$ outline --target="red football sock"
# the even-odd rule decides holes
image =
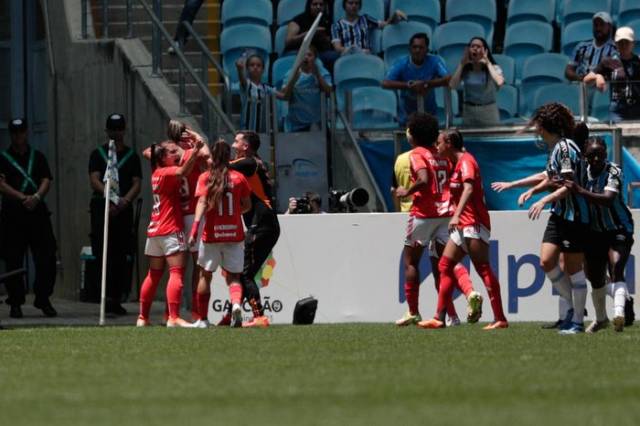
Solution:
[[[148,321],[151,306],[159,283],[162,277],[164,271],[159,269],[150,269],[142,284],[140,292],[140,296],[139,317]]]
[[[432,266],[432,270],[436,292],[439,293],[440,285],[440,273],[437,269],[439,260],[435,258],[431,258],[432,260]],[[457,313],[454,305],[452,299],[447,305],[446,314],[451,318],[453,317],[457,317]],[[433,260],[435,260],[435,265],[433,261]]]
[[[475,265],[476,270],[482,279],[487,290],[494,316],[494,321],[506,321],[502,306],[500,287],[499,282],[495,276],[488,263]]]
[[[438,300],[436,312],[436,317],[443,322],[445,318],[445,314],[448,305],[452,303],[452,295],[455,283],[454,274],[454,268],[456,264],[453,260],[447,257],[443,256],[440,260],[438,265],[440,274],[440,288],[438,294]]]
[[[180,305],[183,286],[184,267],[179,267],[175,266],[169,268],[170,277],[167,285],[166,294],[169,312],[169,319],[174,320],[179,317],[180,309]]]
[[[471,291],[473,291],[473,285],[469,275],[469,273],[466,267],[459,262],[454,268],[454,272],[457,282],[457,286],[464,295],[468,296]]]
[[[197,314],[201,320],[208,320],[208,307],[211,293],[196,293]]]
[[[419,284],[417,283],[406,282],[404,285],[405,295],[409,309],[411,315],[417,315],[419,312],[418,308],[419,294]]]
[[[240,304],[242,300],[242,287],[240,283],[234,282],[229,285],[229,288],[230,300],[232,304]]]
[[[199,319],[203,319],[200,314],[200,310],[198,304],[199,300],[196,289],[192,287],[191,300],[191,310],[192,318],[195,320]]]

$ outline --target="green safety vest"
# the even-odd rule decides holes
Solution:
[[[30,147],[30,151],[27,169],[26,172],[11,155],[8,150],[3,151],[2,154],[9,162],[24,178],[22,185],[19,192],[24,192],[30,184],[36,192],[38,187],[31,177],[33,167],[35,150]]]

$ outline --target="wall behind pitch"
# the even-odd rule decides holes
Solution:
[[[269,285],[260,291],[267,306],[266,314],[276,323],[291,323],[295,302],[311,294],[319,300],[316,322],[328,323],[345,322],[391,322],[402,316],[406,309],[402,287],[404,281],[401,260],[406,221],[406,215],[401,213],[379,214],[281,215],[280,220],[282,233],[273,253],[275,264]],[[539,249],[548,214],[537,221],[529,221],[526,211],[492,212],[491,263],[500,280],[504,311],[510,321],[539,321],[554,320],[558,317],[557,296],[552,295],[552,288],[539,266]],[[436,295],[428,261],[425,257],[421,267],[420,309],[423,317],[429,317],[435,313]],[[210,319],[217,321],[228,298],[228,292],[220,276],[215,274]],[[635,295],[635,272],[639,268],[640,249],[636,243],[626,276],[631,292]],[[474,270],[471,276],[475,287],[485,298],[482,321],[491,321],[493,317],[485,288]],[[457,297],[455,304],[461,318],[466,317],[466,304],[463,297]],[[634,210],[634,221],[640,221],[640,210]],[[587,307],[592,315],[593,309],[590,300]],[[250,317],[250,311],[245,309],[246,316]]]

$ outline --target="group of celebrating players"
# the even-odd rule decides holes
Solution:
[[[255,132],[245,131],[237,133],[232,146],[220,139],[209,148],[198,134],[177,120],[171,120],[168,127],[168,140],[147,148],[142,155],[150,160],[152,172],[151,180],[153,205],[144,253],[149,257],[149,270],[141,287],[140,308],[137,325],[141,327],[151,325],[149,315],[152,302],[166,264],[169,270],[169,279],[166,290],[167,312],[167,327],[205,328],[209,326],[208,312],[212,274],[220,265],[229,290],[230,307],[218,325],[229,325],[233,327],[268,327],[270,321],[264,314],[259,289],[254,278],[278,239],[280,231],[277,216],[271,206],[271,185],[266,166],[257,154],[260,144],[259,136]],[[193,259],[192,294],[192,322],[182,319],[180,313],[185,266],[188,260],[187,250]],[[253,319],[243,323],[243,303],[245,299],[251,307]],[[231,160],[231,147],[237,155]]]
[[[596,319],[585,330],[593,334],[609,325],[606,309],[606,294],[611,295],[614,305],[613,326],[617,332],[634,322],[633,303],[625,282],[624,272],[633,242],[633,218],[622,197],[622,173],[619,167],[607,160],[606,144],[600,137],[588,138],[588,129],[581,123],[576,125],[571,111],[560,103],[549,103],[536,110],[529,124],[550,152],[546,168],[543,172],[512,182],[494,182],[491,187],[497,191],[526,186],[532,187],[520,196],[519,202],[522,206],[535,194],[546,191],[546,195],[532,204],[529,210],[529,219],[536,220],[547,204],[551,203],[551,214],[543,237],[540,260],[542,268],[560,295],[560,319],[548,328],[557,328],[561,334],[575,334],[584,332],[584,318],[588,280],[591,284]],[[464,148],[462,135],[456,130],[438,131],[438,120],[426,113],[414,113],[408,121],[406,135],[412,149],[409,155],[410,184],[404,187],[397,185],[393,190],[397,197],[412,196],[403,256],[406,281],[404,287],[409,311],[395,323],[400,326],[415,324],[420,328],[435,329],[460,323],[452,303],[453,290],[457,287],[468,299],[468,323],[477,322],[482,313],[482,297],[473,288],[468,271],[460,262],[467,254],[485,285],[495,319],[483,329],[488,330],[508,328],[508,323],[503,311],[499,283],[489,264],[490,221],[477,162]],[[434,318],[422,320],[418,307],[420,281],[418,267],[423,252],[428,246],[439,299]]]

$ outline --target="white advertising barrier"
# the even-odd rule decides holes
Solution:
[[[360,214],[279,215],[282,233],[272,255],[275,262],[269,284],[261,290],[267,316],[275,323],[291,323],[296,300],[311,295],[318,299],[317,323],[358,322],[390,322],[402,316],[406,309],[403,290],[404,276],[401,260],[407,215],[401,213]],[[499,278],[504,309],[509,321],[545,321],[558,319],[558,297],[552,293],[552,287],[539,266],[539,250],[548,215],[544,214],[540,220],[530,221],[525,210],[491,212],[492,231],[491,240],[491,263]],[[437,296],[426,253],[421,268],[420,310],[424,318],[434,315]],[[212,302],[210,308],[210,319],[216,321],[221,317],[224,306],[228,301],[228,290],[217,272],[212,285]],[[637,243],[633,248],[626,275],[631,294],[635,294],[635,272],[639,267],[640,249]],[[483,283],[471,265],[471,276],[475,288],[485,297],[482,321],[494,320]],[[455,304],[461,318],[466,318],[466,303],[463,297],[457,297]],[[632,212],[636,223],[640,222],[640,211]],[[589,298],[587,307],[592,317],[593,309]],[[250,310],[245,303],[245,316],[250,317]]]

